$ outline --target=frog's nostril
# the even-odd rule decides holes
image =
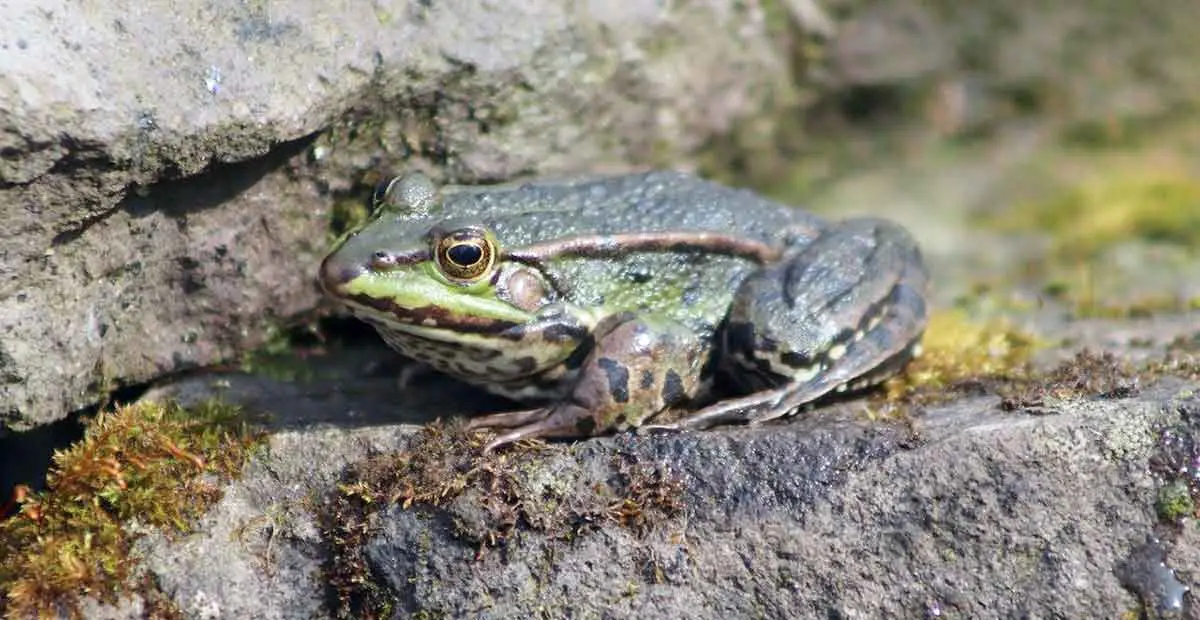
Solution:
[[[369,263],[369,266],[373,269],[381,270],[386,269],[395,265],[396,259],[395,255],[385,250],[378,250],[372,253]]]

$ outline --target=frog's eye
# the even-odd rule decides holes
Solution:
[[[435,251],[436,262],[440,270],[448,277],[454,280],[474,280],[490,271],[495,261],[496,250],[494,241],[483,231],[471,228],[448,233],[438,241]]]

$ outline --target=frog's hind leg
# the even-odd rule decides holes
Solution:
[[[725,332],[722,352],[725,372],[756,392],[702,409],[669,427],[695,429],[731,422],[762,422],[795,413],[802,407],[832,393],[860,389],[879,382],[898,371],[912,355],[926,323],[927,272],[915,244],[906,231],[891,222],[873,219],[858,219],[836,224],[808,245],[747,278],[740,287]]]

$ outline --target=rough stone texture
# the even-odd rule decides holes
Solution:
[[[610,476],[612,457],[668,468],[682,480],[684,514],[641,534],[606,523],[564,541],[526,530],[476,559],[478,545],[458,533],[476,517],[469,501],[439,509],[385,509],[365,550],[374,579],[396,598],[395,618],[422,613],[436,617],[516,618],[545,613],[552,616],[681,618],[766,617],[1113,617],[1142,608],[1142,592],[1173,592],[1190,614],[1190,597],[1181,590],[1198,586],[1193,524],[1175,530],[1157,522],[1154,499],[1161,484],[1148,463],[1163,451],[1163,429],[1200,438],[1200,385],[1169,378],[1123,400],[1067,400],[1037,414],[1001,411],[993,397],[970,398],[928,410],[909,426],[864,421],[861,403],[850,401],[783,424],[695,433],[601,438],[572,445],[525,471],[531,477],[549,475],[585,491]],[[416,421],[479,410],[491,402],[440,378],[405,392],[399,403],[383,351],[366,349],[318,361],[328,376],[295,384],[230,374],[221,389],[206,375],[162,388],[148,397],[176,396],[186,402],[212,394],[273,414],[271,443],[190,536],[172,541],[152,533],[137,544],[143,566],[187,617],[321,617],[330,614],[322,569],[329,552],[315,519],[343,467],[369,454],[404,448]],[[122,608],[88,607],[113,617],[136,617],[139,600]],[[1147,337],[1181,328],[1149,326],[1141,335]]]
[[[0,307],[0,424],[20,428],[55,420],[118,384],[137,382],[226,358],[263,340],[265,326],[312,308],[318,299],[311,277],[327,241],[330,206],[373,176],[408,163],[467,181],[684,160],[689,152],[742,117],[757,113],[786,87],[788,67],[764,35],[762,12],[752,3],[708,0],[673,9],[652,1],[579,3],[571,0],[401,2],[59,2],[6,1],[0,31]]]
[[[1168,394],[1139,401],[1077,404],[1053,416],[1038,418],[996,414],[988,402],[967,403],[933,412],[916,427],[921,437],[915,448],[899,450],[894,437],[869,428],[803,424],[701,437],[663,438],[614,444],[582,452],[583,467],[606,460],[614,448],[681,471],[686,481],[687,518],[645,539],[612,527],[567,544],[531,535],[472,564],[473,548],[456,539],[442,520],[396,510],[385,515],[383,529],[367,547],[372,566],[397,596],[405,613],[514,618],[544,610],[552,616],[602,617],[606,609],[625,617],[676,618],[922,617],[939,610],[961,617],[1115,617],[1137,606],[1112,571],[1153,528],[1155,483],[1144,468],[1154,444],[1154,426],[1172,420]]]

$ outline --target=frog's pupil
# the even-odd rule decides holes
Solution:
[[[471,266],[477,263],[482,259],[483,251],[478,245],[472,244],[460,244],[450,247],[447,251],[448,258],[455,264],[466,267]]]

